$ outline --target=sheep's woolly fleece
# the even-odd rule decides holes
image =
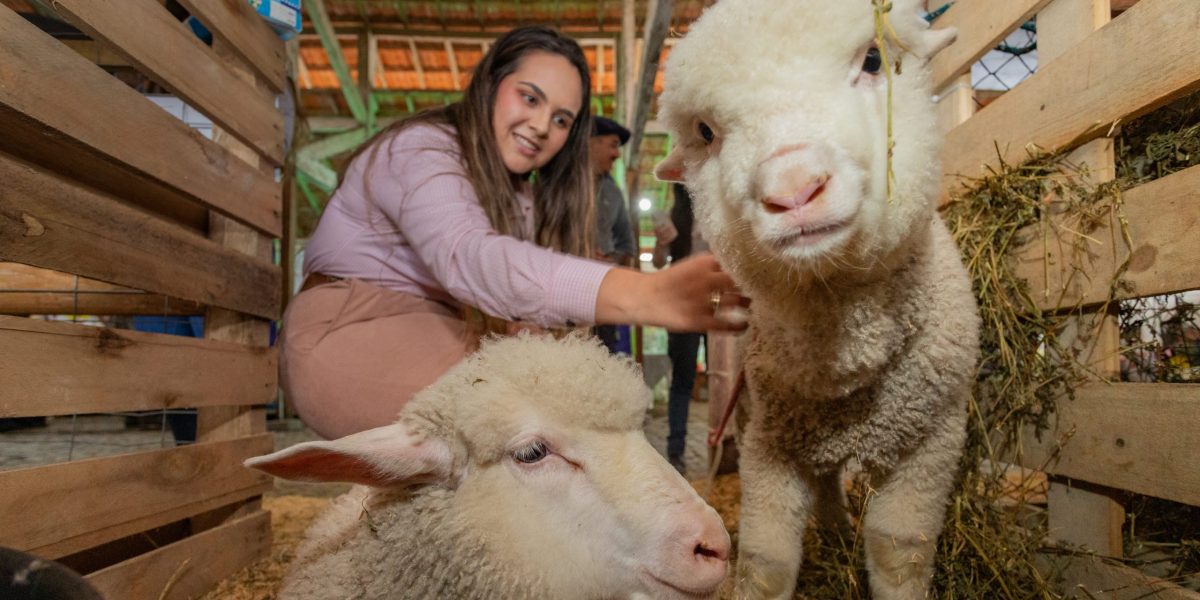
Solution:
[[[641,426],[651,393],[641,380],[640,368],[631,360],[611,357],[594,339],[578,335],[568,336],[554,343],[545,343],[535,336],[524,334],[514,337],[493,338],[484,342],[480,350],[450,370],[434,384],[417,394],[406,408],[415,431],[446,438],[459,430],[471,444],[471,454],[481,461],[495,460],[504,452],[505,444],[516,432],[518,416],[525,414],[530,399],[538,400],[537,411],[556,421],[572,423],[598,431],[627,431]],[[548,389],[557,390],[557,395],[548,396],[534,392]]]
[[[473,505],[468,510],[452,485],[390,490],[358,486],[336,500],[308,532],[280,596],[294,600],[349,598],[397,599],[402,598],[534,598],[549,586],[542,566],[528,564],[490,546],[478,523],[464,517],[464,510],[487,514],[490,523],[496,523],[495,506]],[[649,394],[633,361],[612,357],[594,340],[575,335],[550,343],[541,337],[525,335],[484,341],[481,349],[413,398],[400,419],[416,435],[452,441],[456,473],[502,459],[507,444],[531,414],[548,421],[574,424],[597,431],[640,431]],[[587,565],[562,564],[565,558],[546,547],[558,565],[585,590],[604,583],[587,580]],[[537,515],[507,514],[504,520],[514,523],[538,519]]]

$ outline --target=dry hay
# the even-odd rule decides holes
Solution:
[[[203,596],[201,600],[269,600],[274,599],[293,559],[299,543],[303,540],[304,532],[321,511],[329,504],[331,499],[299,496],[268,496],[263,499],[263,507],[271,513],[272,542],[268,557],[223,580],[216,589]]]

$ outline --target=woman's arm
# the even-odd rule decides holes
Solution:
[[[610,270],[602,281],[596,303],[596,322],[603,324],[629,323],[664,327],[672,331],[742,330],[747,327],[743,319],[733,320],[717,315],[712,306],[713,292],[720,292],[720,306],[722,310],[737,306],[745,307],[750,303],[738,294],[732,278],[721,270],[712,254],[703,253],[678,262],[669,269],[650,274],[619,268]]]
[[[547,327],[573,326],[587,323],[656,325],[682,331],[742,328],[715,317],[711,303],[712,291],[725,291],[724,308],[740,303],[732,281],[709,255],[681,262],[666,271],[648,274],[559,253],[494,232],[457,160],[446,150],[430,146],[438,140],[425,139],[394,151],[386,164],[375,164],[369,188],[377,200],[388,199],[382,206],[398,226],[403,237],[442,288],[458,300],[493,315],[512,320],[530,321]]]

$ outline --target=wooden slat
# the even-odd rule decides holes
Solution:
[[[109,45],[89,39],[60,39],[62,43],[87,59],[100,66],[115,67],[126,67],[131,66],[127,58],[114,50]]]
[[[958,0],[942,15],[933,22],[933,28],[957,27],[958,37],[955,43],[934,57],[931,66],[933,71],[934,89],[939,90],[950,84],[954,78],[969,71],[972,65],[1047,4],[1051,0],[1007,0],[1000,2],[993,0]]]
[[[1113,490],[1106,488],[1098,488],[1075,481],[1061,481],[1056,478],[1049,482],[1047,494],[1047,538],[1055,542],[1064,542],[1073,546],[1083,547],[1105,556],[1120,557],[1123,553],[1122,527],[1125,515],[1122,504],[1115,502],[1109,495]]]
[[[1195,35],[1195,25],[1200,24],[1200,3],[1193,0],[1144,0],[1026,80],[949,134],[942,154],[945,177],[944,191],[954,189],[966,179],[984,176],[987,165],[998,165],[998,156],[1011,165],[1024,161],[1029,143],[1050,151],[1071,146],[1108,134],[1117,121],[1132,119],[1200,88],[1200,35]]]
[[[1136,297],[1171,293],[1200,287],[1200,230],[1200,165],[1124,192],[1125,210],[1134,247],[1129,267],[1122,279],[1132,284],[1132,291],[1120,290],[1119,297]],[[1108,296],[1110,281],[1116,268],[1129,254],[1118,233],[1103,228],[1089,234],[1086,275],[1075,273],[1070,264],[1074,253],[1069,249],[1076,235],[1063,231],[1061,248],[1053,233],[1046,245],[1036,231],[1028,232],[1032,240],[1016,253],[1017,275],[1028,280],[1032,297],[1043,310],[1104,302]]]
[[[19,290],[98,292],[136,292],[141,291],[54,270],[40,268],[13,262],[0,262],[0,291]]]
[[[1135,569],[1103,561],[1097,558],[1070,556],[1051,556],[1042,557],[1038,562],[1046,567],[1043,571],[1061,579],[1061,589],[1067,598],[1077,600],[1200,600],[1200,593],[1188,590],[1166,581],[1146,575]]]
[[[0,374],[0,417],[11,417],[212,406],[264,404],[274,399],[278,358],[275,349],[169,335],[101,328],[0,315],[0,355],[5,356]]]
[[[1141,0],[1111,0],[1111,9],[1116,13],[1122,12],[1131,8]]]
[[[0,262],[0,314],[83,314],[106,315],[203,315],[203,306],[198,303],[141,291],[56,271],[15,263]]]
[[[226,577],[236,572],[243,566],[264,556],[270,548],[270,513],[260,512],[238,519],[88,575],[86,579],[106,598],[128,600],[188,600],[200,597]]]
[[[214,2],[210,0],[179,0],[181,4],[210,30],[218,40],[222,40],[247,64],[252,67],[259,77],[275,91],[283,93],[285,85],[285,67],[287,60],[284,43],[253,9],[248,2]]]
[[[269,477],[241,466],[242,460],[271,451],[273,443],[269,433],[229,441],[202,443],[163,450],[84,460],[26,469],[0,472],[0,515],[0,544],[54,558],[168,523],[218,506],[205,501],[217,498],[226,503],[261,493],[271,485]],[[121,527],[134,522],[137,528]]]
[[[1064,400],[1058,403],[1055,429],[1043,433],[1041,441],[1027,435],[1021,463],[1025,466],[1088,482],[1193,505],[1200,505],[1200,471],[1195,468],[1196,449],[1200,447],[1200,384],[1128,384],[1090,384],[1079,388],[1073,401]]]
[[[94,39],[104,40],[119,52],[125,54],[138,70],[151,77],[251,146],[277,166],[283,165],[283,117],[274,107],[274,99],[236,76],[184,25],[178,21],[155,0],[56,0],[49,5],[67,20]]]
[[[272,319],[278,314],[281,270],[267,261],[232,251],[82,186],[71,183],[24,162],[0,153],[0,242],[0,259],[58,270],[209,305],[221,306]]]
[[[72,169],[71,164],[87,157],[166,188],[274,236],[281,234],[281,192],[271,176],[250,167],[153,104],[138,93],[33,26],[6,7],[0,6],[0,66],[0,131],[0,147],[32,157],[25,147],[35,148],[40,160],[58,169]]]
[[[203,314],[204,306],[196,302],[179,300],[160,295],[138,292],[130,293],[112,292],[108,293],[96,292],[11,292],[0,289],[0,315],[53,315],[68,314],[122,316],[152,315],[159,316],[186,316]]]

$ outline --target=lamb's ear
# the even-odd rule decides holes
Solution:
[[[894,0],[892,8],[890,21],[897,34],[913,51],[918,56],[927,61],[954,42],[957,37],[957,29],[952,26],[933,30],[923,16],[924,0]]]
[[[322,482],[347,482],[382,487],[404,486],[446,480],[452,473],[453,453],[446,442],[436,438],[425,438],[414,435],[400,422],[350,435],[336,440],[301,443],[265,456],[248,459],[243,465],[286,479]]]
[[[956,41],[957,37],[957,28],[953,27],[944,27],[946,28],[934,29],[923,32],[918,53],[927,60],[931,60],[937,53],[948,47]]]
[[[663,161],[656,166],[654,172],[655,176],[661,181],[674,182],[683,182],[685,171],[682,151],[680,146],[676,146]]]

